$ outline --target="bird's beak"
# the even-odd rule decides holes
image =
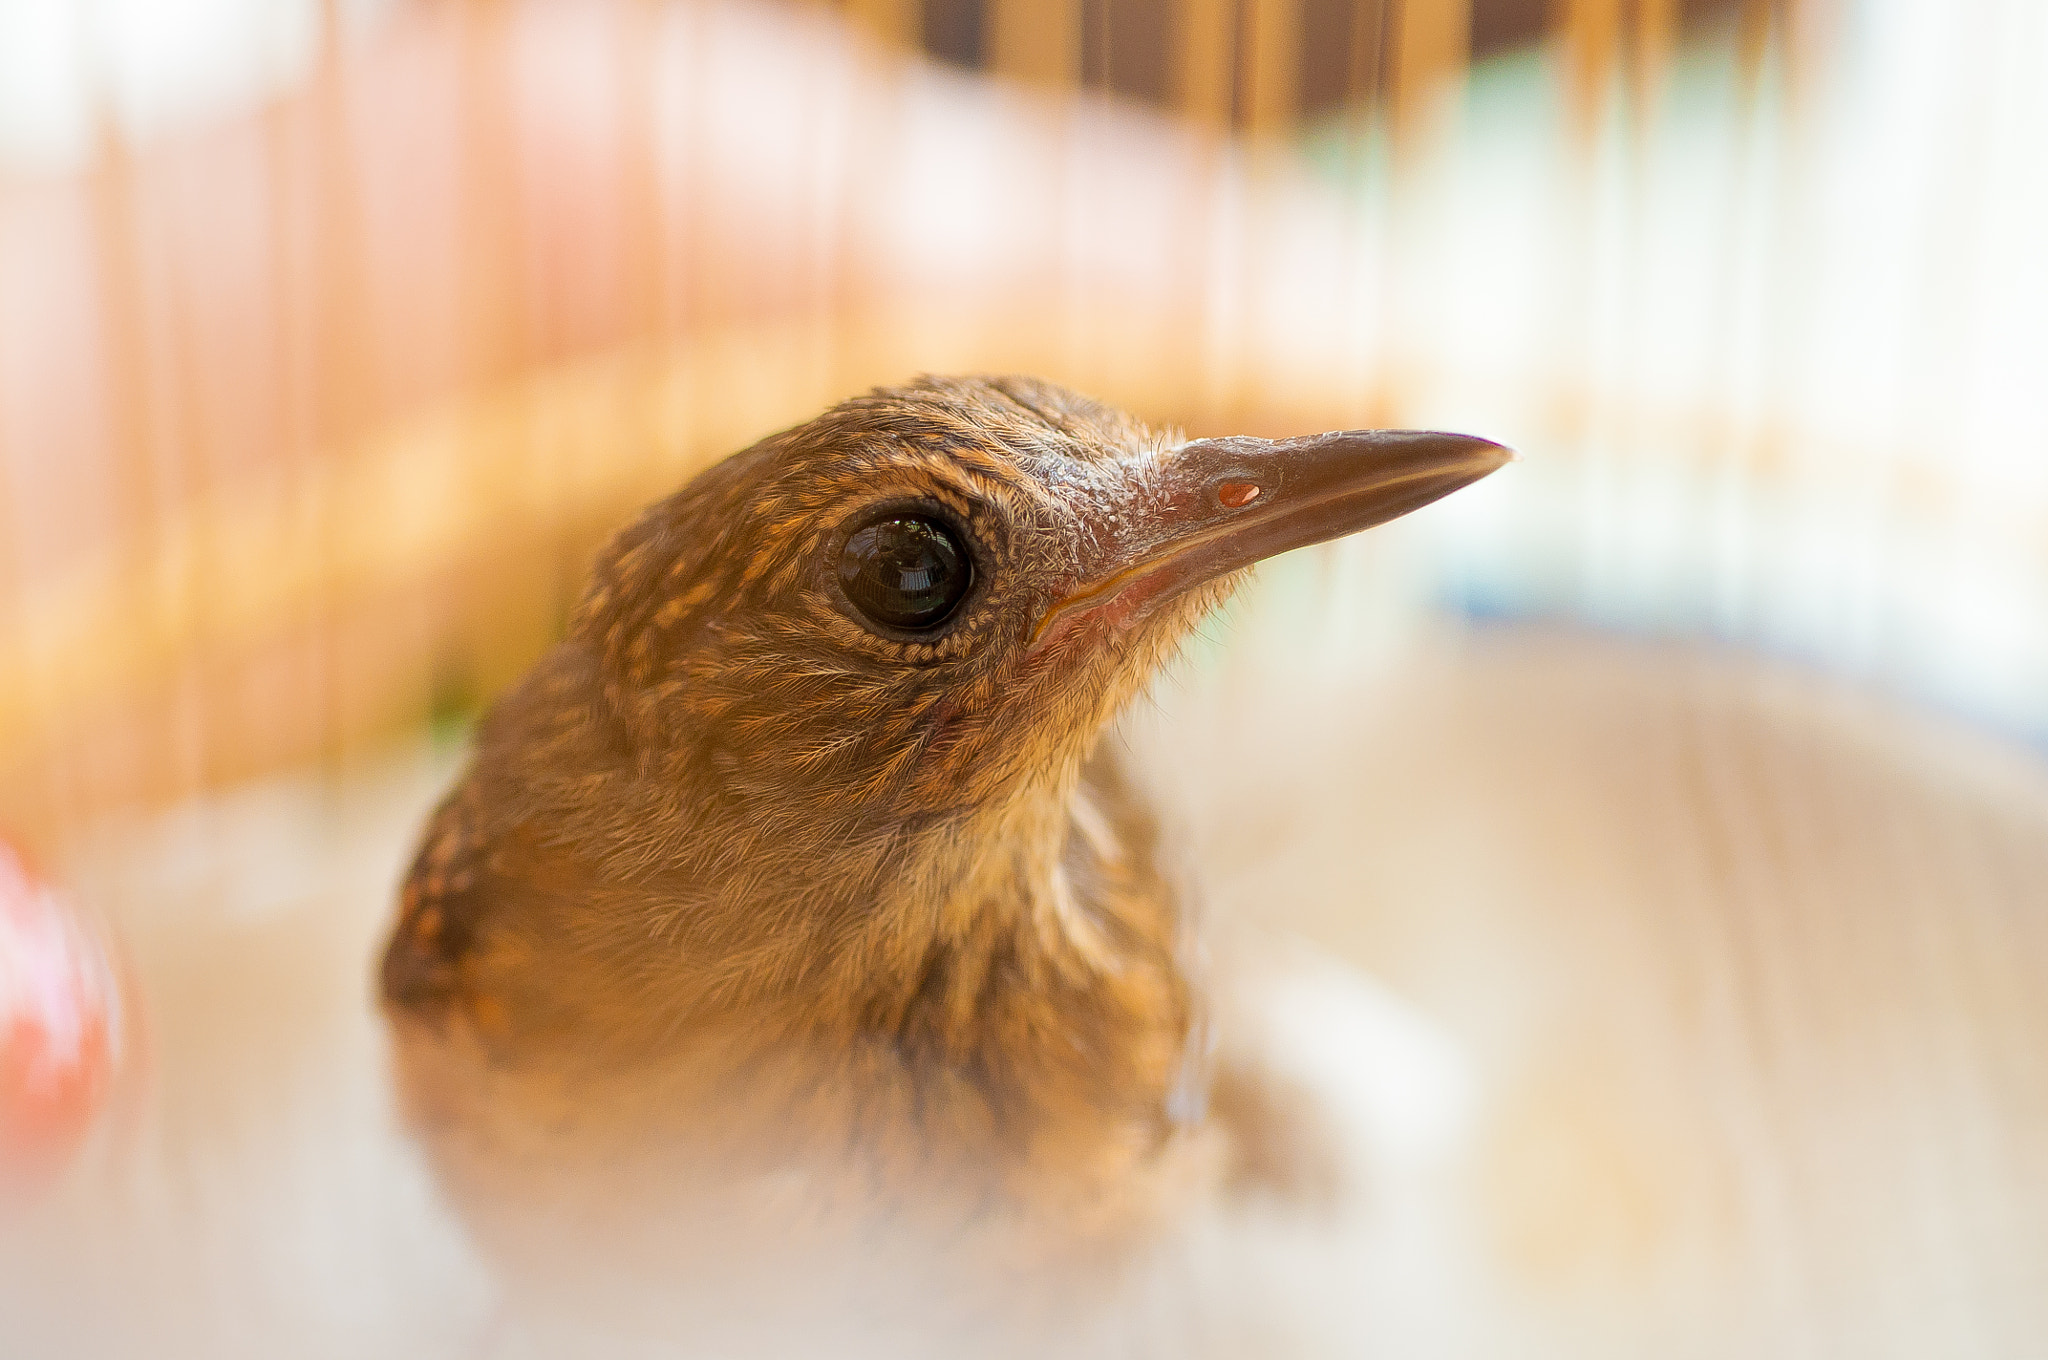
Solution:
[[[1046,611],[1033,633],[1034,651],[1083,618],[1107,611],[1117,618],[1134,618],[1149,605],[1274,555],[1370,528],[1419,508],[1487,475],[1516,457],[1510,448],[1478,437],[1429,431],[1372,430],[1338,432],[1280,441],[1235,437],[1191,441],[1172,454],[1153,494],[1123,514],[1104,560]]]

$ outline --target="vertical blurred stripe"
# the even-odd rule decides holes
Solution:
[[[1236,0],[1173,0],[1174,20],[1171,31],[1177,108],[1187,117],[1210,127],[1223,127],[1231,121],[1235,75],[1235,40]]]
[[[389,664],[378,652],[351,646],[345,618],[350,603],[339,596],[326,565],[332,554],[330,508],[319,503],[315,473],[323,432],[363,430],[379,407],[374,342],[366,310],[373,281],[363,233],[363,205],[356,181],[357,159],[344,97],[339,0],[322,0],[320,46],[310,92],[321,108],[308,137],[274,160],[271,179],[289,194],[273,230],[285,243],[302,243],[310,260],[281,253],[277,287],[289,310],[280,331],[293,362],[287,374],[304,415],[291,423],[295,498],[304,508],[308,553],[323,564],[320,587],[309,599],[309,685],[323,714],[319,750],[329,770],[338,772],[369,726],[370,713],[358,713],[350,673],[366,664]],[[399,700],[396,721],[417,722],[425,714]],[[396,694],[417,693],[425,677],[414,674],[395,687]]]
[[[1301,0],[1246,0],[1244,69],[1246,83],[1244,127],[1252,136],[1277,136],[1293,130],[1298,108],[1298,82],[1301,63]]]
[[[918,0],[844,0],[844,10],[848,18],[883,40],[905,46],[915,45],[921,38],[922,7]]]
[[[1566,0],[1550,10],[1551,46],[1467,71],[1466,50],[1501,11],[1417,0],[973,0],[800,6],[462,4],[406,11],[390,48],[336,42],[346,5],[323,0],[320,54],[294,97],[193,142],[131,153],[104,110],[103,160],[76,184],[0,185],[15,330],[0,349],[0,486],[15,580],[0,619],[0,761],[63,790],[49,805],[105,806],[117,788],[187,790],[265,766],[317,715],[322,753],[476,702],[518,671],[559,625],[593,533],[698,456],[896,365],[1027,363],[1190,422],[1473,423],[1530,444],[1529,504],[1485,535],[1449,534],[1460,578],[1499,607],[1813,642],[1846,664],[1935,673],[2017,715],[2048,711],[2033,693],[2048,516],[2039,445],[2042,10],[2010,0],[1950,12],[1895,0],[1732,4],[1703,41],[1680,0]],[[841,41],[842,21],[904,44],[929,39],[936,18],[987,37],[986,64],[1055,92],[1154,85],[1179,120],[1093,97],[1052,113]],[[460,449],[371,497],[372,524],[333,499],[380,438],[461,411]],[[607,395],[600,455],[545,423],[544,378],[575,369]],[[311,582],[285,609],[219,575],[247,541],[281,543],[270,583]],[[82,257],[73,312],[38,313],[39,276],[65,279],[66,249]],[[85,696],[155,686],[168,696],[102,723]],[[70,425],[53,387],[86,384],[98,406]],[[19,731],[49,713],[67,724],[27,760]],[[1478,524],[1492,490],[1432,521]],[[467,537],[501,508],[518,535]]]
[[[104,387],[104,462],[86,475],[97,473],[99,523],[92,526],[108,545],[117,571],[133,571],[164,554],[159,516],[163,497],[177,493],[176,447],[167,442],[161,349],[153,353],[151,339],[161,334],[145,285],[146,256],[129,152],[110,108],[102,101],[95,117],[94,164],[90,173],[93,263],[99,309],[93,333]],[[63,803],[91,804],[100,787],[123,787],[140,781],[182,792],[189,785],[171,774],[162,736],[143,744],[123,740],[125,734],[105,733],[67,749],[56,765]],[[157,614],[179,615],[190,598],[162,599],[153,600]],[[59,702],[72,681],[60,664],[50,678]],[[182,576],[164,579],[167,591],[186,596]],[[144,628],[154,620],[133,620]]]
[[[1360,111],[1378,103],[1383,83],[1391,12],[1400,0],[1353,0],[1347,44],[1345,98],[1355,120]]]
[[[1747,92],[1754,96],[1765,62],[1770,53],[1772,40],[1783,0],[1740,0],[1737,47]]]
[[[1398,19],[1395,32],[1392,101],[1396,138],[1412,149],[1440,131],[1444,114],[1462,82],[1469,48],[1470,0],[1392,0]]]
[[[1068,88],[1079,82],[1082,43],[1082,0],[986,0],[992,23],[991,68],[1000,75]]]
[[[1594,136],[1605,101],[1606,87],[1620,50],[1618,40],[1623,0],[1561,0],[1554,10],[1565,73],[1565,93],[1575,132],[1584,139]]]
[[[1679,0],[1636,0],[1631,84],[1634,107],[1639,118],[1647,117],[1655,109],[1664,89],[1678,36]]]

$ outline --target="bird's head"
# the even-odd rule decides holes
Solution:
[[[1512,456],[1499,445],[1466,436],[1398,431],[1348,432],[1295,440],[1167,438],[1118,411],[1035,379],[927,379],[853,400],[716,466],[644,518],[609,553],[580,610],[575,630],[601,660],[607,697],[641,750],[666,753],[768,836],[898,842],[905,832],[1001,812],[1068,783],[1103,727],[1258,559],[1387,521],[1483,476]]]
[[[1256,559],[1386,521],[1489,473],[1512,455],[1489,441],[1440,433],[1350,432],[1286,441],[1168,438],[1117,411],[1045,383],[1019,378],[928,379],[858,398],[725,460],[649,511],[604,554],[563,646],[485,722],[475,768],[428,834],[386,966],[386,994],[402,1002],[469,990],[521,992],[508,1013],[614,998],[621,1033],[673,1008],[772,996],[843,999],[847,1012],[933,985],[935,957],[969,951],[991,968],[1013,927],[1053,939],[1054,954],[1087,929],[1077,897],[1142,899],[1149,865],[1117,848],[1134,833],[1088,803],[1081,767],[1104,726]],[[563,970],[583,959],[610,981],[569,987]]]

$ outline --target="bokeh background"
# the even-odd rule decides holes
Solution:
[[[518,670],[551,635],[596,540],[688,469],[864,385],[919,370],[1029,368],[1199,432],[1400,423],[1482,430],[1523,448],[1530,463],[1401,533],[1415,591],[1469,617],[1564,618],[1636,633],[1720,638],[1872,680],[2036,741],[2048,730],[2048,380],[2048,116],[2043,19],[2029,3],[1320,0],[974,0],[767,6],[10,1],[0,12],[0,583],[0,814],[38,839],[100,809],[173,798],[464,711]]]
[[[1483,1256],[1511,1282],[1463,1317],[1471,1349],[1504,1354],[2034,1354],[2048,1321],[2048,772],[2048,10],[2031,0],[470,0],[0,0],[0,826],[112,921],[158,986],[154,1139],[226,1140],[247,1176],[304,1174],[260,1150],[317,1120],[282,1094],[318,1085],[279,1008],[374,1054],[358,973],[410,835],[476,712],[555,637],[593,550],[638,507],[713,460],[858,389],[920,371],[1027,369],[1199,434],[1399,425],[1469,430],[1517,445],[1526,461],[1407,522],[1274,563],[1126,735],[1177,795],[1218,898],[1321,937],[1442,1022],[1469,1054],[1479,1112],[1463,1185]],[[46,1225],[176,1292],[179,1269],[150,1256],[119,1194],[73,1187]],[[322,978],[232,1009],[235,977]]]

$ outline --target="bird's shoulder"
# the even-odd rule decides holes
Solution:
[[[552,660],[488,712],[478,728],[468,765],[430,817],[399,891],[399,909],[385,948],[379,981],[386,1005],[398,1011],[425,1017],[479,1000],[479,960],[497,929],[528,915],[521,903],[547,890],[549,848],[538,803],[542,792],[534,772],[550,763],[549,751],[535,752],[538,728],[545,747],[545,695],[563,685],[563,667]]]
[[[491,952],[512,942],[505,938],[548,918],[544,903],[576,885],[558,805],[561,786],[592,765],[581,749],[592,741],[592,724],[581,717],[595,707],[589,660],[575,648],[558,647],[528,679],[494,706],[478,728],[471,760],[429,820],[403,881],[397,916],[383,955],[380,983],[387,1006],[423,1016],[467,1004],[488,1027],[495,1004],[483,982]]]

